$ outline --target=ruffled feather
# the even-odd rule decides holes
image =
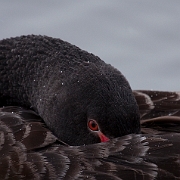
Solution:
[[[175,92],[141,91],[134,91],[135,96],[139,106],[141,117],[142,134],[132,134],[117,138],[105,143],[94,144],[85,146],[71,146],[65,145],[54,136],[39,117],[34,111],[24,109],[20,107],[4,107],[0,109],[0,179],[150,179],[180,179],[180,118],[179,113],[180,107],[180,103],[179,93]]]

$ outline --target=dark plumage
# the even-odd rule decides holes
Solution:
[[[102,134],[109,138],[113,138],[132,133],[138,133],[140,129],[138,108],[130,87],[127,81],[121,73],[116,69],[104,62],[98,57],[79,49],[79,48],[61,40],[52,38],[45,36],[37,36],[31,35],[2,40],[0,42],[0,92],[1,106],[10,105],[16,105],[34,109],[41,117],[56,136],[63,141],[71,145],[80,145],[100,142]],[[90,119],[94,120],[98,123],[101,135],[88,129],[87,124]]]
[[[88,179],[95,179],[99,180],[104,179],[136,179],[159,180],[180,179],[180,153],[179,149],[180,143],[180,97],[178,93],[172,92],[142,91],[134,91],[141,113],[142,134],[131,134],[116,138],[108,142],[95,144],[84,146],[67,146],[62,144],[51,132],[40,118],[34,111],[28,110],[18,107],[5,107],[0,109],[0,142],[1,146],[0,151],[0,179]]]
[[[96,179],[159,179],[180,179],[180,92],[134,91],[132,92],[126,80],[119,71],[106,64],[97,57],[60,40],[42,36],[23,36],[23,37],[8,39],[0,41],[0,102],[1,106],[8,106],[0,108],[0,179]],[[88,128],[88,123],[92,120],[96,120],[99,126],[99,131],[91,132]],[[105,143],[91,144],[99,141],[106,137],[112,139]],[[85,143],[89,145],[83,146],[70,146],[66,144],[78,145]],[[92,129],[97,128],[92,123]],[[106,136],[99,136],[99,132]],[[141,123],[141,133],[139,132]]]

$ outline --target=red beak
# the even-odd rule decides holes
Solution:
[[[104,135],[100,130],[98,133],[99,137],[101,140],[101,142],[106,142],[110,140],[109,138]]]

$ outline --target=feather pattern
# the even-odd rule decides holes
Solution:
[[[179,149],[180,145],[180,118],[178,113],[180,109],[179,98],[179,93],[173,92],[143,91],[134,91],[135,97],[138,103],[141,114],[141,118],[142,134],[132,134],[113,139],[106,143],[101,143],[83,146],[69,146],[64,144],[55,137],[36,113],[33,111],[13,106],[0,108],[0,179],[118,179],[150,179],[180,179],[180,153]]]

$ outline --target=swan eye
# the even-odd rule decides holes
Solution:
[[[90,130],[95,131],[99,131],[99,127],[97,122],[94,120],[89,120],[88,122],[88,126]]]

